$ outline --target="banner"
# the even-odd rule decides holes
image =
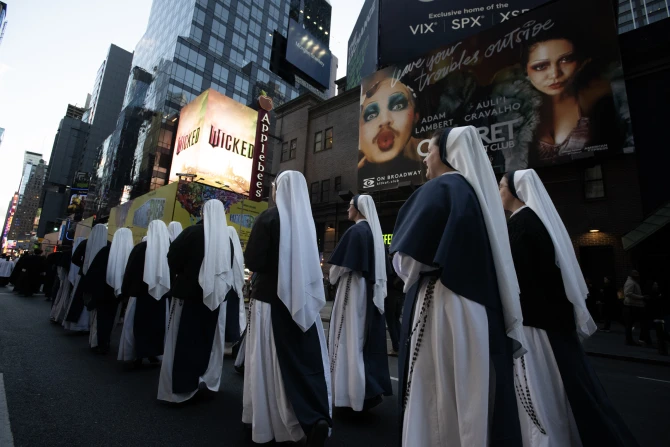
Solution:
[[[377,61],[379,22],[379,0],[366,0],[363,6],[348,42],[347,61],[347,70],[346,74],[347,82],[346,90],[359,86],[362,79],[375,72],[377,68]]]
[[[403,63],[410,59],[414,59],[438,46],[464,39],[498,24],[504,23],[548,1],[549,0],[510,0],[503,2],[495,2],[491,0],[381,0],[379,40],[379,67],[399,63]]]
[[[266,160],[267,154],[266,149],[270,128],[270,112],[273,107],[273,102],[272,98],[268,97],[265,91],[261,91],[261,95],[258,99],[259,108],[257,120],[257,124],[256,137],[254,145],[256,149],[253,155],[253,160],[250,183],[249,199],[260,202],[263,198],[263,189],[266,172]]]
[[[366,78],[361,85],[361,112],[359,120],[359,189],[367,191],[397,187],[403,183],[420,184],[426,180],[422,160],[427,154],[431,135],[439,128],[471,125],[477,128],[495,172],[555,165],[580,158],[634,151],[633,137],[616,33],[615,19],[609,0],[578,1],[565,0],[541,7],[470,38],[442,47],[402,65],[391,66]]]

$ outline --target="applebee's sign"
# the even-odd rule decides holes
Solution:
[[[250,184],[249,199],[253,201],[262,201],[264,180],[266,172],[265,167],[267,155],[267,150],[270,122],[269,113],[273,107],[273,101],[264,91],[258,99],[260,107],[258,114],[255,148],[253,157],[252,172]]]

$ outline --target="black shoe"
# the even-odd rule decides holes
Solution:
[[[323,447],[328,436],[329,426],[326,420],[322,419],[317,422],[312,428],[307,438],[306,443],[306,447]]]

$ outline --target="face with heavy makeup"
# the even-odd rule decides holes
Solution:
[[[360,135],[360,149],[368,163],[383,163],[391,160],[398,156],[408,143],[412,135],[412,129],[418,119],[418,114],[415,109],[415,103],[411,92],[402,82],[392,79],[384,79],[369,89],[362,104],[359,123]]]
[[[528,53],[528,60],[525,67],[529,80],[537,90],[549,96],[555,96],[560,95],[570,89],[582,64],[578,59],[573,43],[567,39],[554,39],[534,44]]]

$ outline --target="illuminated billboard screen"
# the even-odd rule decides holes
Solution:
[[[196,181],[220,188],[224,188],[247,196],[249,189],[258,112],[212,89],[208,89],[181,110],[179,123],[170,174],[170,181],[179,181],[179,174],[194,174]]]
[[[318,40],[294,20],[290,20],[287,43],[286,60],[321,85],[327,88],[329,85],[331,70],[331,62],[332,58],[331,53],[327,46]]]

